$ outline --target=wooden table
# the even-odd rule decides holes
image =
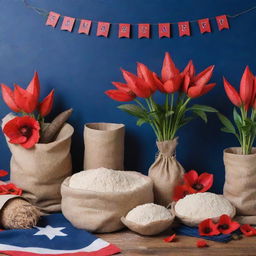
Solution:
[[[209,247],[207,248],[197,248],[196,245],[198,238],[189,237],[183,236],[177,236],[177,241],[169,243],[164,242],[163,239],[170,234],[167,231],[163,234],[158,236],[150,237],[141,236],[129,231],[124,231],[116,233],[97,235],[101,238],[109,242],[114,244],[122,249],[122,253],[117,255],[134,256],[152,255],[159,256],[256,256],[256,237],[244,237],[240,240],[234,241],[227,243],[223,243],[208,241]]]

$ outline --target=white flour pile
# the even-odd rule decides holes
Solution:
[[[134,222],[138,224],[146,225],[153,222],[163,220],[167,220],[172,219],[172,216],[168,209],[162,206],[151,203],[147,203],[149,204],[140,205],[133,209],[127,214],[126,219],[130,221]]]
[[[233,207],[229,201],[223,197],[223,196],[212,193],[207,192],[205,193],[200,193],[188,195],[184,198],[178,201],[175,206],[175,211],[178,215],[193,219],[200,219],[213,218],[218,217],[224,214],[231,216],[233,212]]]
[[[125,192],[133,190],[144,185],[147,181],[140,176],[134,172],[119,171],[103,168],[98,168],[98,169],[82,171],[73,175],[70,180],[69,186],[72,188],[88,190],[100,192]]]

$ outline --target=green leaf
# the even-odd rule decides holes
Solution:
[[[169,110],[169,111],[165,113],[165,117],[168,117],[174,114],[174,111],[173,110]]]
[[[215,108],[208,106],[204,105],[200,105],[196,104],[194,105],[190,108],[187,110],[193,110],[191,111],[197,110],[205,112],[218,112]]]
[[[144,123],[148,123],[148,120],[146,119],[140,118],[138,119],[136,124],[138,125],[136,126],[142,126]]]
[[[183,120],[179,123],[178,127],[181,128],[183,126],[184,126],[194,119],[194,117],[187,117],[183,118]]]
[[[239,130],[241,129],[242,123],[242,119],[240,115],[238,113],[235,107],[233,110],[233,117],[236,124]]]
[[[236,131],[235,128],[229,119],[222,114],[221,113],[217,113],[218,116],[221,122],[225,127],[225,130],[224,128],[220,129],[225,132],[232,133],[236,135]]]
[[[198,116],[206,123],[207,123],[207,116],[205,112],[200,110],[193,110],[193,114],[194,113]]]
[[[130,114],[139,118],[142,118],[147,117],[147,112],[140,107],[136,105],[132,104],[124,104],[119,106],[118,107],[118,108]]]

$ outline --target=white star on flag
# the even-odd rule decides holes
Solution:
[[[54,228],[49,225],[48,224],[45,228],[41,227],[35,227],[40,230],[36,233],[33,235],[43,235],[47,236],[51,241],[56,236],[67,236],[67,234],[63,233],[61,230],[65,229],[65,227],[60,227]]]

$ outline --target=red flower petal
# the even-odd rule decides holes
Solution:
[[[5,84],[1,84],[2,96],[4,101],[11,110],[15,112],[20,112],[20,109],[15,102],[14,98],[14,94],[12,90],[7,86]]]
[[[254,77],[248,66],[246,66],[245,70],[241,79],[240,86],[240,96],[244,105],[246,110],[248,110],[249,107],[251,102],[251,98],[253,93],[254,87],[253,89]]]
[[[54,90],[53,90],[48,94],[50,95],[46,96],[40,104],[39,107],[39,112],[42,117],[45,117],[46,116],[51,112],[53,104],[54,98]]]
[[[240,229],[242,233],[246,236],[250,237],[251,236],[256,236],[256,229],[249,225],[249,224],[245,224],[241,226]]]
[[[176,234],[174,234],[164,239],[164,242],[173,242],[176,238]]]
[[[242,101],[238,93],[234,87],[224,78],[223,77],[224,87],[224,88],[229,99],[234,105],[240,107],[242,105]]]
[[[223,234],[229,234],[233,232],[239,228],[240,226],[241,225],[237,222],[233,221],[232,220],[228,215],[225,214],[221,216],[218,224],[218,230]]]
[[[190,171],[184,174],[183,179],[184,177],[184,182],[188,185],[192,187],[196,182],[197,184],[198,177],[198,173],[194,170],[190,170]]]
[[[31,81],[26,90],[28,92],[33,95],[34,95],[34,96],[37,102],[39,100],[40,92],[40,83],[39,79],[38,74],[39,73],[35,72],[33,77]]]
[[[190,60],[185,68],[182,73],[182,75],[188,75],[190,77],[194,77],[195,75],[195,68],[192,60]]]
[[[163,83],[164,81],[165,83],[168,79],[169,80],[179,74],[179,70],[176,67],[169,53],[167,52],[166,51],[164,59],[161,74]]]
[[[113,85],[120,91],[130,94],[135,97],[135,95],[127,85],[127,84],[119,82],[112,82]]]
[[[149,86],[151,88],[152,92],[155,92],[157,89],[157,87],[155,83],[152,71],[150,71],[148,67],[142,63],[137,63],[137,71],[138,77],[142,78]]]
[[[11,183],[4,185],[2,185],[0,186],[2,191],[5,191],[5,194],[20,195],[22,195],[22,189],[18,188],[15,184]]]
[[[210,91],[216,86],[216,83],[212,83],[208,84],[203,87],[203,92],[202,90],[201,96],[208,93]]]
[[[200,223],[198,228],[200,236],[210,236],[219,235],[220,233],[218,229],[216,224],[214,223],[213,223],[212,219],[207,219],[205,220]]]
[[[112,99],[117,101],[126,102],[132,101],[132,100],[136,97],[126,92],[118,90],[108,90],[104,92],[106,93],[105,94]]]
[[[125,70],[121,69],[124,78],[127,83],[128,87],[139,97],[146,98],[150,97],[152,93],[150,88],[149,86],[144,80]]]
[[[189,187],[185,184],[181,185],[179,185],[175,187],[173,195],[173,200],[176,201],[177,201],[185,197],[186,195],[191,194],[191,191]]]
[[[202,85],[206,85],[209,81],[212,75],[214,69],[214,65],[213,65],[211,66],[210,66],[196,76],[194,82],[195,80],[195,84],[198,86]]]
[[[162,81],[161,81],[155,72],[153,72],[153,76],[155,83],[157,87],[160,92],[166,93],[165,89],[164,89]]]
[[[0,170],[0,177],[4,177],[4,176],[8,175],[8,172],[4,170]]]
[[[181,83],[181,78],[179,75],[171,79],[166,81],[163,86],[166,92],[169,93],[173,93],[179,91]]]
[[[203,189],[200,190],[200,192],[204,192],[209,190],[212,187],[213,183],[213,175],[205,172],[206,173],[202,173],[198,178],[198,184],[202,184],[203,185]]]
[[[208,245],[205,240],[198,240],[197,243],[197,247],[200,248],[208,247]]]

